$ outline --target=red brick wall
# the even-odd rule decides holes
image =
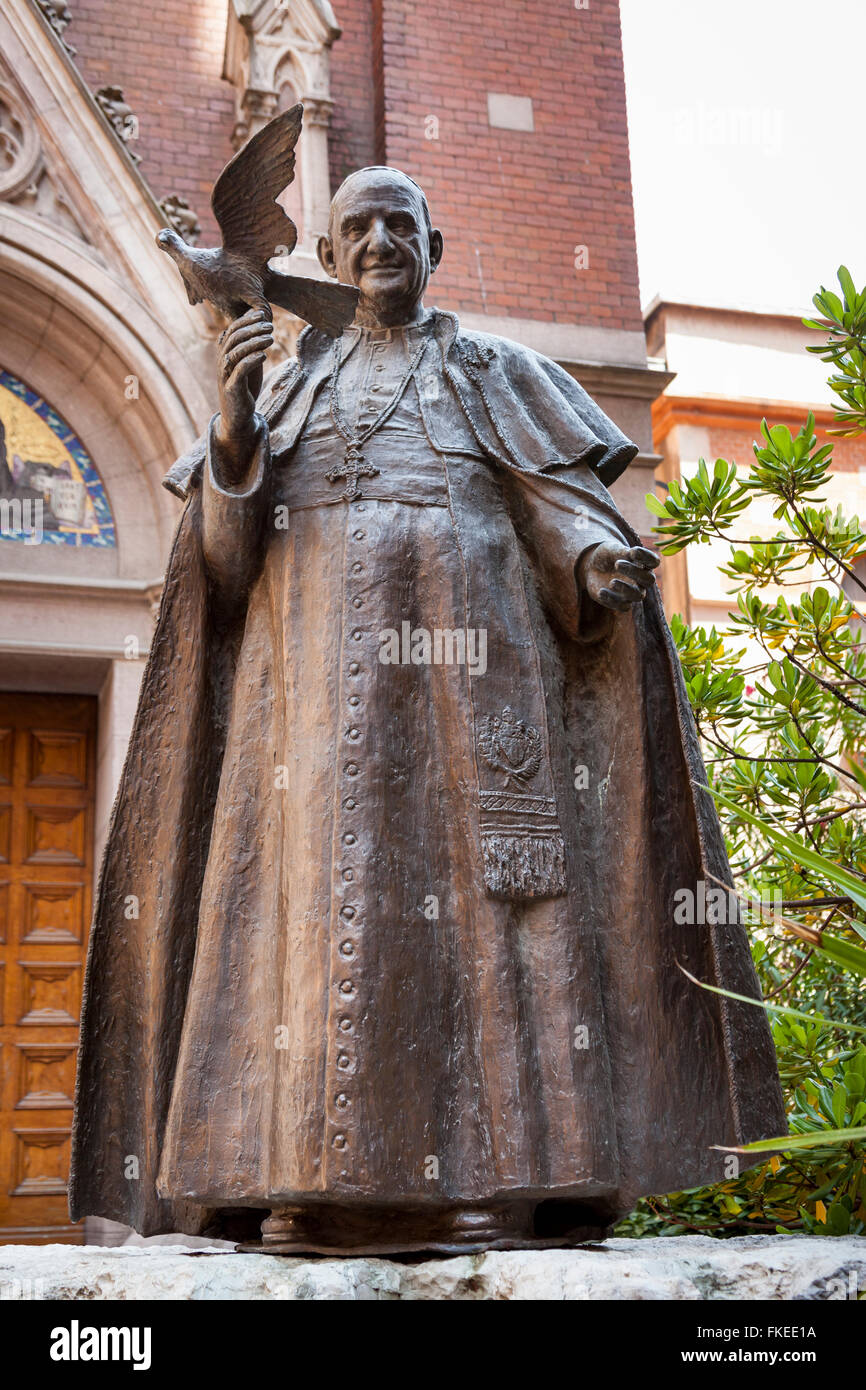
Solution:
[[[122,0],[74,0],[67,39],[77,50],[76,64],[92,90],[108,85],[119,86],[139,123],[139,139],[131,146],[141,158],[140,169],[158,200],[172,193],[185,197],[200,219],[204,233],[201,244],[212,244],[217,234],[210,213],[210,191],[215,178],[233,151],[230,141],[234,120],[234,90],[221,76],[226,27],[227,0],[138,0],[131,5]]]
[[[641,330],[618,0],[590,0],[589,9],[576,9],[570,0],[476,0],[463,5],[431,5],[428,0],[374,0],[382,15],[384,50],[382,102],[386,161],[404,169],[426,187],[434,218],[447,239],[445,257],[435,282],[437,302],[480,312]],[[535,129],[533,133],[489,128],[487,114],[488,91],[533,98]],[[589,269],[576,272],[573,259],[577,245],[588,247]],[[425,139],[426,117],[438,117],[439,139]],[[348,9],[337,3],[341,21],[348,31]]]
[[[428,0],[334,0],[343,35],[332,48],[331,176],[334,187],[352,168],[386,159],[422,182],[446,241],[445,259],[435,282],[435,302],[466,311],[642,330],[639,308],[618,0],[591,0],[586,10],[566,0],[477,0],[461,5],[431,5]],[[75,0],[68,37],[78,50],[78,63],[89,86],[119,85],[140,122],[141,171],[159,199],[174,191],[187,198],[202,220],[205,245],[216,235],[209,214],[209,191],[230,150],[234,93],[221,75],[227,0],[138,0],[132,8],[121,0]],[[487,117],[487,91],[533,98],[535,132],[490,129]],[[589,268],[577,271],[573,265],[577,245],[587,247]],[[438,139],[425,138],[427,117],[438,120]]]

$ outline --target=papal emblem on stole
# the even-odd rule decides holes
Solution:
[[[480,723],[478,737],[478,748],[486,763],[495,771],[504,775],[504,787],[519,787],[527,785],[535,776],[541,764],[543,748],[542,739],[538,729],[521,721],[510,707],[506,706],[500,716],[488,715]]]

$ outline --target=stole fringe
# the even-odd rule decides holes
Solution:
[[[482,832],[485,883],[489,895],[500,898],[528,898],[560,896],[566,892],[564,837],[560,833],[541,835],[512,835],[494,832]]]

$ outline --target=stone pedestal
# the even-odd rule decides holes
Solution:
[[[116,1247],[78,1246],[0,1246],[0,1299],[120,1300],[152,1299],[167,1300],[554,1300],[843,1300],[866,1296],[866,1237],[822,1238],[793,1235],[720,1240],[699,1236],[638,1240],[612,1239],[599,1246],[570,1250],[496,1252],[411,1263],[382,1259],[311,1259],[235,1253],[224,1248],[206,1247],[197,1250],[165,1244]]]

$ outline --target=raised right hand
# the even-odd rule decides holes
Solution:
[[[219,437],[223,446],[233,453],[239,454],[246,449],[253,434],[253,419],[257,395],[261,387],[262,369],[266,353],[273,344],[273,324],[263,309],[250,309],[226,328],[218,340],[218,383],[220,410]]]

